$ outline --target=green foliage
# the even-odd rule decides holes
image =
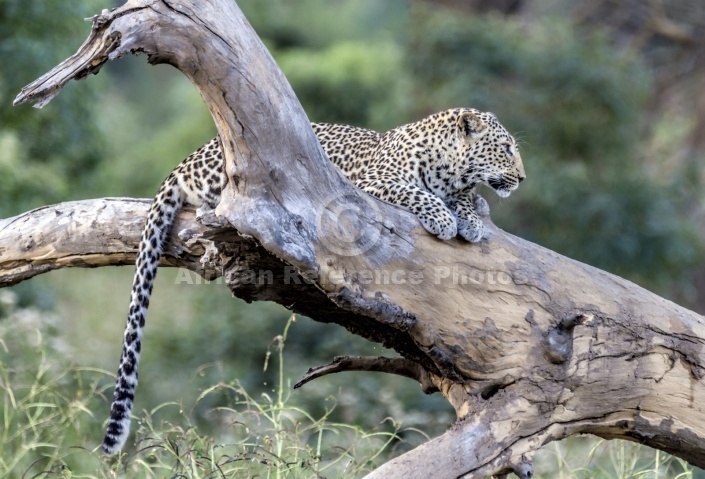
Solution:
[[[547,16],[525,25],[516,19],[491,15],[461,16],[436,9],[416,12],[417,26],[405,57],[414,78],[413,90],[419,93],[419,107],[427,111],[464,104],[495,112],[505,125],[527,140],[521,151],[527,170],[527,180],[511,200],[493,209],[493,219],[511,231],[561,253],[637,281],[664,294],[675,295],[690,279],[690,268],[702,258],[703,242],[683,211],[692,199],[681,194],[675,178],[650,177],[642,166],[643,159],[641,118],[646,117],[646,104],[650,90],[649,74],[638,58],[624,53],[615,54],[614,47],[600,31],[577,34],[566,17]]]
[[[383,42],[400,38],[407,27],[408,21],[407,0],[386,0],[382,2],[366,2],[362,3],[357,0],[336,0],[325,2],[318,0],[300,0],[296,2],[285,0],[240,0],[238,4],[260,37],[275,51],[296,47],[314,50],[324,48],[338,42],[345,43],[362,40]]]
[[[581,259],[591,264],[666,292],[680,281],[687,282],[688,267],[697,263],[702,253],[702,241],[692,226],[684,218],[679,192],[674,188],[657,185],[637,173],[634,177],[606,178],[598,190],[594,188],[589,175],[580,176],[571,182],[567,175],[548,191],[543,192],[525,209],[519,206],[519,211],[527,216],[526,222],[533,221],[533,230],[526,237],[558,250],[571,257]],[[564,225],[564,230],[557,236],[551,225],[556,223]],[[532,221],[535,217],[548,219]]]
[[[648,76],[635,57],[615,54],[613,46],[600,33],[578,36],[566,18],[545,17],[527,26],[515,19],[491,15],[465,17],[434,10],[417,14],[423,17],[410,43],[408,61],[419,93],[423,94],[421,107],[432,108],[468,105],[497,113],[504,123],[511,125],[543,148],[550,148],[556,157],[573,159],[577,158],[597,163],[618,157],[630,151],[633,139],[640,131],[639,114],[648,94]]]
[[[91,413],[97,403],[106,404],[105,372],[72,366],[58,367],[53,358],[61,357],[61,347],[46,332],[46,323],[36,311],[16,309],[11,293],[5,292],[0,298],[10,322],[2,323],[0,366],[1,417],[0,442],[0,475],[8,479],[41,475],[52,477],[106,478],[115,476],[157,478],[166,475],[192,478],[219,477],[273,477],[282,478],[359,477],[382,463],[391,445],[399,441],[400,424],[386,420],[373,431],[330,421],[329,417],[335,406],[334,398],[329,398],[330,407],[318,418],[290,404],[290,381],[285,377],[283,351],[292,317],[273,343],[274,356],[271,361],[278,363],[277,384],[273,395],[251,396],[237,381],[218,383],[202,392],[188,411],[181,402],[163,403],[137,420],[136,447],[116,458],[104,458],[98,447],[87,446],[85,441],[96,444],[102,433],[102,420]],[[202,401],[206,401],[212,396],[218,396],[221,406],[207,409],[211,421],[219,425],[214,436],[206,435],[192,424],[194,412]],[[176,411],[177,423],[159,418],[169,409]],[[33,346],[28,347],[25,337],[29,335],[35,338]]]
[[[117,196],[152,197],[161,183],[175,165],[215,135],[216,130],[207,108],[197,92],[185,77],[169,66],[148,67],[145,56],[123,58],[119,63],[106,65],[101,74],[105,74],[105,92],[96,107],[98,128],[106,135],[105,155],[98,170],[93,174],[94,181],[86,195],[91,196]],[[140,112],[138,122],[135,112]]]
[[[682,460],[659,451],[650,449],[639,444],[623,441],[614,441],[596,440],[592,438],[572,437],[563,441],[554,443],[550,446],[539,451],[534,458],[535,470],[534,478],[559,479],[657,479],[661,478],[682,479],[692,479],[699,477],[697,471]]]
[[[389,103],[396,98],[396,78],[400,66],[401,52],[393,45],[388,43],[379,45],[362,42],[340,42],[322,50],[313,51],[299,48],[283,51],[278,56],[279,63],[303,105],[311,121],[352,124],[371,128],[381,126],[383,130],[392,126],[383,124],[390,119],[384,117],[389,110]],[[373,49],[377,53],[373,56],[368,53]]]
[[[56,325],[56,317],[42,313],[33,308],[20,308],[15,293],[0,290],[1,319],[0,326],[0,413],[0,477],[21,477],[30,466],[36,473],[47,471],[60,476],[62,463],[71,469],[76,456],[89,455],[80,445],[85,437],[101,437],[100,423],[94,419],[92,412],[100,402],[105,389],[101,380],[102,372],[88,368],[62,366],[56,358],[63,357],[62,350],[65,344],[52,331]],[[88,467],[95,468],[99,461],[94,458]]]
[[[351,124],[381,130],[389,129],[406,120],[402,106],[407,100],[404,95],[402,68],[402,52],[400,41],[404,34],[408,20],[408,11],[405,0],[361,3],[355,0],[338,0],[324,4],[317,0],[306,0],[298,2],[246,0],[238,3],[255,29],[270,49],[296,93],[311,121]]]
[[[86,173],[95,167],[101,156],[100,136],[95,126],[93,105],[100,82],[93,81],[78,88],[71,86],[44,109],[38,111],[27,106],[12,107],[12,101],[23,86],[72,53],[76,45],[80,45],[90,28],[81,18],[99,10],[99,2],[89,1],[75,4],[71,2],[29,2],[22,0],[1,0],[0,5],[0,57],[3,67],[0,72],[0,190],[2,197],[0,204],[0,216],[18,213],[23,210],[63,199],[80,198],[80,188],[88,186]]]
[[[201,392],[220,382],[228,382],[234,378],[253,395],[272,394],[277,381],[275,371],[263,369],[265,354],[271,338],[278,335],[291,313],[276,304],[260,302],[249,305],[232,297],[225,286],[216,282],[209,284],[193,273],[165,268],[158,272],[145,333],[135,409],[151,409],[154,405],[179,399],[186,403],[194,403]],[[120,355],[121,341],[133,268],[126,267],[95,270],[66,269],[32,281],[52,291],[59,301],[56,312],[61,324],[60,336],[75,363],[114,372]],[[328,396],[339,397],[338,407],[330,414],[331,420],[372,428],[389,415],[400,416],[408,427],[420,428],[430,435],[441,434],[454,418],[452,407],[439,395],[428,396],[420,393],[418,384],[407,379],[378,373],[332,375],[294,392],[289,403],[316,416],[325,415]],[[286,377],[300,378],[310,366],[329,362],[336,354],[393,355],[393,352],[350,334],[335,325],[317,323],[307,318],[300,318],[291,328],[287,346]],[[193,409],[192,422],[205,433],[211,433],[215,427],[208,414],[209,409],[222,405],[223,398],[213,394],[199,400]],[[181,420],[175,409],[162,411],[162,417],[174,423]],[[94,411],[101,418],[108,414],[108,405]],[[408,442],[418,443],[416,438],[408,438]]]

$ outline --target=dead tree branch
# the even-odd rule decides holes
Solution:
[[[434,384],[433,380],[439,376],[431,375],[421,366],[417,363],[403,358],[371,357],[350,356],[337,357],[329,364],[309,369],[301,380],[296,383],[293,387],[295,389],[300,387],[313,380],[329,374],[348,371],[381,372],[398,375],[415,380],[420,383],[425,393],[429,394],[438,391],[438,387]]]
[[[0,220],[0,287],[7,287],[48,271],[66,267],[96,267],[134,264],[137,249],[150,201],[126,198],[106,198],[97,200],[78,201],[39,208],[9,219]],[[178,266],[206,273],[201,265],[201,259],[205,251],[202,238],[227,232],[224,227],[219,228],[214,216],[210,222],[197,222],[193,210],[185,209],[182,213],[172,232],[167,251],[160,262],[164,266]],[[244,241],[234,231],[229,230],[228,241],[235,243]],[[207,273],[211,276],[219,274],[221,269]]]

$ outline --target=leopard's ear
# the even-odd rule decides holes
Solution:
[[[475,141],[482,137],[487,131],[488,127],[480,118],[470,111],[463,111],[458,118],[458,125],[461,132],[468,141]]]

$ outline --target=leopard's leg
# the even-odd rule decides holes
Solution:
[[[478,242],[482,239],[485,229],[483,223],[475,209],[472,190],[465,190],[451,197],[448,205],[457,218],[458,232],[463,238],[470,242]]]
[[[358,185],[363,190],[379,198],[410,209],[418,218],[426,230],[443,240],[447,240],[457,235],[457,227],[456,218],[440,198],[427,191],[410,184],[404,184],[389,180],[380,180],[366,181],[362,180]]]

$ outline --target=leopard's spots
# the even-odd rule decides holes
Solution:
[[[464,108],[444,111],[415,122],[382,133],[351,126],[327,124],[311,124],[329,159],[361,189],[381,199],[409,208],[429,232],[444,240],[460,235],[468,241],[475,242],[482,240],[484,227],[474,208],[472,194],[477,184],[486,183],[501,196],[508,196],[526,176],[515,140],[497,120],[493,114]],[[152,204],[139,248],[123,347],[108,427],[103,443],[103,450],[110,455],[121,449],[127,439],[137,380],[143,333],[150,297],[159,262],[170,228],[183,204],[215,207],[228,180],[224,170],[223,155],[219,138],[214,138],[176,167],[161,186]]]

